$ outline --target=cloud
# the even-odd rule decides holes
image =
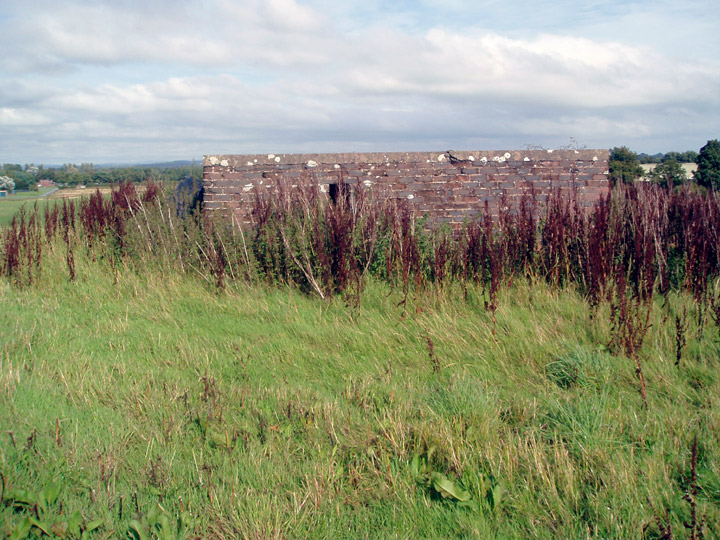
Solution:
[[[678,141],[708,139],[720,123],[720,63],[715,59],[720,51],[714,32],[695,37],[706,44],[705,52],[679,60],[651,39],[646,42],[607,30],[611,21],[629,22],[646,4],[559,3],[539,9],[532,3],[455,0],[448,5],[434,1],[387,3],[375,0],[329,3],[323,0],[209,0],[200,4],[189,0],[141,2],[135,0],[51,2],[40,0],[0,7],[0,45],[8,52],[0,57],[0,152],[10,155],[43,154],[64,162],[73,154],[96,152],[76,159],[118,159],[118,155],[170,158],[204,152],[348,150],[463,148],[478,144],[506,147],[576,138],[583,144],[612,146],[614,139]],[[527,18],[544,20],[542,32],[524,22]],[[655,20],[667,20],[672,10],[654,12]],[[525,9],[525,17],[505,18]],[[687,9],[694,14],[699,8],[696,1]],[[576,26],[566,24],[575,16]]]
[[[380,93],[436,95],[440,97],[461,96],[471,100],[498,99],[505,101],[529,100],[538,103],[563,104],[576,107],[634,106],[671,101],[681,96],[709,99],[717,99],[720,82],[720,73],[709,66],[688,64],[677,66],[653,51],[612,42],[596,42],[585,38],[561,35],[542,35],[533,40],[518,40],[495,34],[456,33],[441,29],[432,29],[425,36],[411,39],[390,36],[383,40],[374,40],[374,50],[363,59],[356,59],[348,75],[352,86],[365,92]],[[384,55],[379,54],[382,49],[389,52]]]
[[[50,121],[48,117],[40,113],[25,110],[13,108],[4,107],[0,109],[0,125],[11,127],[30,127],[41,126],[49,123]]]
[[[1,39],[8,52],[0,60],[0,66],[15,72],[49,72],[63,73],[83,65],[114,65],[140,63],[175,64],[205,67],[270,64],[284,66],[322,63],[329,59],[333,50],[328,40],[328,21],[323,14],[296,0],[249,0],[242,2],[219,0],[207,4],[205,10],[192,2],[91,2],[71,0],[51,5],[43,1],[18,11],[12,19],[12,24],[6,24]]]

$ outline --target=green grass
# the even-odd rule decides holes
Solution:
[[[21,192],[13,194],[0,198],[0,226],[6,226],[10,224],[14,215],[18,212],[23,205],[30,207],[36,202],[40,205],[46,205],[48,200],[41,197],[55,188],[49,187],[42,187],[37,191]]]
[[[120,269],[115,273],[76,255],[78,281],[68,282],[61,248],[46,256],[42,278],[31,288],[19,289],[0,279],[0,467],[5,485],[0,513],[0,536],[41,534],[32,522],[59,532],[93,529],[97,537],[121,537],[132,531],[164,537],[279,538],[660,538],[660,527],[671,523],[674,538],[690,537],[681,524],[691,516],[686,500],[693,437],[698,435],[698,512],[706,515],[705,538],[717,537],[720,518],[720,385],[718,381],[719,331],[711,322],[699,329],[693,315],[682,362],[676,367],[674,314],[693,302],[680,294],[654,306],[653,323],[641,356],[648,385],[649,410],[643,408],[632,360],[609,354],[610,320],[605,307],[594,313],[572,289],[558,292],[539,284],[518,283],[501,293],[496,325],[483,307],[482,290],[455,286],[410,295],[407,305],[398,307],[402,294],[376,282],[369,283],[358,308],[348,307],[340,297],[326,303],[293,290],[245,284],[218,294],[191,277]]]

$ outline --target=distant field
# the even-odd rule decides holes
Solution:
[[[51,187],[42,187],[38,191],[28,192],[22,192],[10,195],[6,197],[0,198],[0,226],[9,225],[13,217],[20,209],[24,205],[31,206],[36,202],[41,205],[47,204],[45,197],[50,192],[56,189]]]
[[[83,188],[66,188],[60,189],[53,187],[44,187],[34,192],[23,192],[10,195],[0,199],[0,226],[5,226],[10,224],[14,215],[18,212],[23,205],[30,207],[36,203],[40,206],[41,210],[48,204],[59,199],[78,199],[84,196],[88,196],[99,189],[103,195],[107,195],[111,192],[111,187],[106,185]],[[144,186],[137,186],[137,190],[140,192],[144,190]]]
[[[57,191],[48,196],[49,198],[56,199],[72,199],[79,198],[83,196],[88,196],[98,190],[104,195],[110,194],[111,186],[103,185],[104,186],[99,186],[84,188],[65,188]]]

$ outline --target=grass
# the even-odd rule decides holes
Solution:
[[[9,225],[13,217],[20,209],[24,205],[29,208],[36,202],[42,207],[46,204],[46,199],[42,199],[46,194],[54,189],[50,187],[42,187],[36,191],[24,192],[20,192],[0,198],[0,226],[5,226]]]
[[[501,216],[499,230],[489,220],[468,226],[460,240],[420,232],[406,208],[372,205],[357,191],[354,208],[324,202],[308,183],[304,207],[283,196],[255,205],[258,224],[242,233],[235,222],[188,218],[152,183],[139,195],[131,184],[122,184],[108,197],[95,193],[78,203],[64,201],[47,213],[27,213],[15,226],[0,230],[0,481],[0,537],[262,538],[715,538],[720,517],[719,422],[720,294],[716,237],[720,217],[717,194],[618,189],[587,218],[558,196],[536,225],[530,212]]]
[[[110,191],[111,186],[106,184],[98,184],[85,189],[75,188],[40,187],[37,191],[19,192],[0,199],[0,226],[7,226],[11,224],[12,219],[24,205],[28,213],[37,202],[39,212],[42,213],[46,206],[52,205],[59,199],[78,199],[91,193],[99,189],[103,195],[108,195]]]
[[[57,531],[91,531],[99,537],[126,536],[248,538],[659,538],[668,524],[676,538],[690,537],[681,522],[690,520],[692,506],[683,498],[690,490],[692,440],[698,435],[696,506],[707,538],[717,537],[720,518],[720,385],[717,377],[718,329],[710,324],[701,331],[690,316],[683,362],[675,367],[675,320],[667,314],[694,309],[691,298],[676,292],[653,307],[652,325],[642,351],[650,407],[643,409],[632,360],[606,351],[611,329],[607,305],[592,311],[578,292],[519,281],[499,293],[495,322],[484,308],[482,290],[452,284],[411,293],[402,308],[403,293],[371,279],[358,306],[349,308],[339,295],[328,303],[289,288],[234,284],[220,293],[190,276],[118,269],[120,279],[78,255],[75,282],[67,281],[63,252],[47,253],[42,278],[31,288],[17,288],[0,279],[0,426],[0,467],[5,485],[0,514],[0,535],[7,536],[34,522]]]

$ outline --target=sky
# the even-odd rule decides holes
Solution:
[[[639,153],[698,150],[710,139],[720,138],[720,3],[716,0],[558,0],[551,3],[527,0],[0,0],[0,162],[45,164],[78,163],[132,163],[199,158],[211,154],[480,150],[543,148],[610,148],[624,145]]]

